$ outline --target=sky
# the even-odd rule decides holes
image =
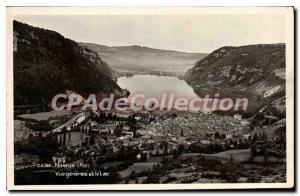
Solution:
[[[237,46],[253,44],[285,43],[284,17],[273,15],[203,15],[118,15],[108,16],[98,15],[81,15],[63,16],[53,15],[55,16],[40,15],[36,16],[32,15],[30,16],[18,16],[16,20],[35,26],[53,30],[61,34],[66,37],[78,42],[84,42],[100,44],[111,46],[119,46],[138,45],[161,49],[166,49],[189,52],[198,52],[209,53],[223,46]]]

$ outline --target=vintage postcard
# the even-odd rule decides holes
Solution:
[[[294,189],[294,7],[101,7],[7,7],[7,146],[7,190],[159,190],[240,189]]]

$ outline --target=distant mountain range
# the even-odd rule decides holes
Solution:
[[[202,95],[207,93],[212,94],[218,92],[224,96],[235,97],[247,97],[252,100],[251,105],[252,109],[258,109],[263,106],[268,105],[272,105],[281,112],[285,112],[285,87],[286,83],[285,76],[286,67],[285,50],[285,44],[264,44],[260,45],[253,45],[237,47],[223,47],[216,50],[201,60],[196,63],[194,67],[185,73],[184,78],[194,89],[196,93]]]
[[[146,74],[164,75],[168,75],[168,74],[177,76],[185,73],[188,69],[192,68],[195,63],[207,55],[208,54],[202,53],[190,53],[168,50],[157,49],[141,46],[136,45],[130,46],[108,46],[96,44],[88,43],[78,43],[82,46],[85,46],[98,53],[104,61],[105,61],[114,69],[121,73]]]
[[[98,93],[101,92],[108,93],[113,92],[117,94],[122,94],[121,89],[112,79],[114,72],[99,56],[97,53],[85,47],[78,45],[75,41],[65,38],[57,32],[35,27],[16,21],[13,22],[14,46],[14,59],[13,63],[14,69],[14,105],[41,104],[49,103],[53,96],[59,93],[65,93],[66,90],[74,91],[80,94]]]

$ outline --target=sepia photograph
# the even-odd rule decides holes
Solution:
[[[7,7],[6,29],[7,81],[7,184],[9,190],[127,190],[268,189],[294,188],[294,7],[100,7]]]

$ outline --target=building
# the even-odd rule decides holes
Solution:
[[[234,118],[238,120],[242,120],[242,116],[239,114],[234,114]]]
[[[249,126],[250,124],[251,123],[247,120],[241,120],[241,122],[240,122],[242,126]]]
[[[66,163],[66,155],[63,153],[56,153],[52,158],[53,162],[56,164],[62,164]]]
[[[213,143],[212,142],[208,140],[201,140],[200,143],[206,145]]]

